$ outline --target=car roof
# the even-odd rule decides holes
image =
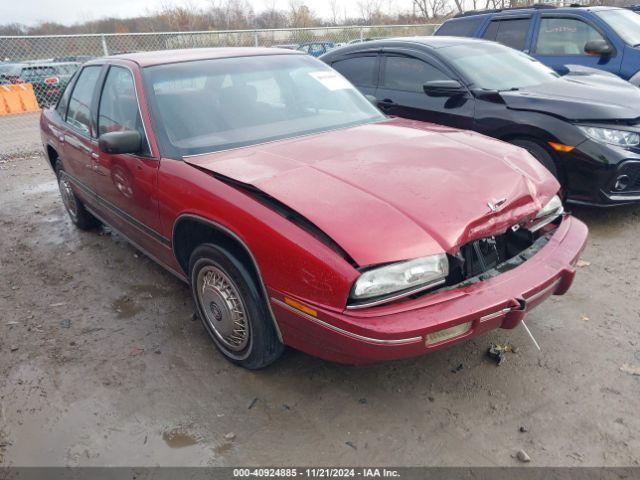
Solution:
[[[495,15],[513,12],[514,14],[531,13],[538,11],[558,13],[560,14],[567,13],[573,13],[581,11],[598,11],[616,9],[623,9],[623,8],[612,6],[580,6],[558,7],[543,4],[529,7],[519,7],[499,9],[480,10],[470,11],[458,14],[448,21],[456,21],[460,19],[485,15]]]
[[[460,45],[468,45],[481,43],[492,44],[496,43],[487,40],[469,37],[441,36],[416,36],[414,37],[395,37],[369,41],[353,44],[349,44],[331,51],[324,55],[323,58],[330,57],[354,51],[367,50],[378,48],[383,48],[386,46],[397,46],[411,44],[424,46],[431,49],[436,49]]]
[[[139,52],[122,54],[105,57],[88,62],[87,64],[97,63],[101,63],[105,60],[115,59],[128,60],[136,63],[143,67],[165,64],[201,60],[272,55],[304,55],[303,53],[292,50],[261,47],[257,48],[249,47],[223,47],[219,48],[201,48],[168,50]]]

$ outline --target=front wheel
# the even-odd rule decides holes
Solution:
[[[526,150],[551,173],[559,180],[559,178],[556,165],[551,153],[544,147],[540,144],[534,141],[521,139],[515,139],[511,143]]]
[[[283,352],[284,346],[279,340],[264,298],[260,294],[256,282],[245,266],[232,255],[223,249],[210,244],[204,244],[195,249],[190,258],[190,282],[194,301],[198,314],[215,345],[226,358],[232,362],[249,369],[260,369],[274,362]]]

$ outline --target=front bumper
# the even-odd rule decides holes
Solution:
[[[327,360],[350,364],[362,364],[421,355],[459,342],[496,328],[514,328],[530,310],[552,295],[562,295],[569,289],[575,274],[574,267],[586,243],[587,227],[577,219],[567,215],[544,247],[531,258],[515,268],[489,279],[461,288],[438,292],[411,300],[355,311],[333,312],[313,305],[316,317],[285,304],[284,295],[271,291],[271,303],[286,345]],[[471,321],[471,328],[460,336],[431,345],[425,343],[426,335]]]
[[[593,141],[587,140],[575,148],[571,153],[559,154],[565,176],[565,184],[568,203],[605,207],[640,203],[640,150],[634,149],[626,149]],[[624,175],[628,176],[628,186],[623,189],[616,188],[616,183],[619,178]]]

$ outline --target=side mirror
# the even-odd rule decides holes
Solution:
[[[613,48],[606,40],[600,39],[588,41],[585,45],[584,50],[587,55],[606,57],[613,53]]]
[[[99,148],[103,152],[111,154],[135,154],[141,151],[142,138],[139,132],[131,130],[125,130],[106,133],[101,135],[98,140]]]
[[[431,97],[452,97],[458,95],[464,94],[466,90],[461,83],[455,80],[437,80],[433,81],[429,81],[423,85],[423,89],[426,94]]]

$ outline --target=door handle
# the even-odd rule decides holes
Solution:
[[[380,101],[379,102],[379,106],[384,109],[391,108],[397,106],[397,105],[393,100],[389,99],[384,99]]]
[[[99,159],[99,154],[95,152],[91,152],[91,157],[96,160]]]

